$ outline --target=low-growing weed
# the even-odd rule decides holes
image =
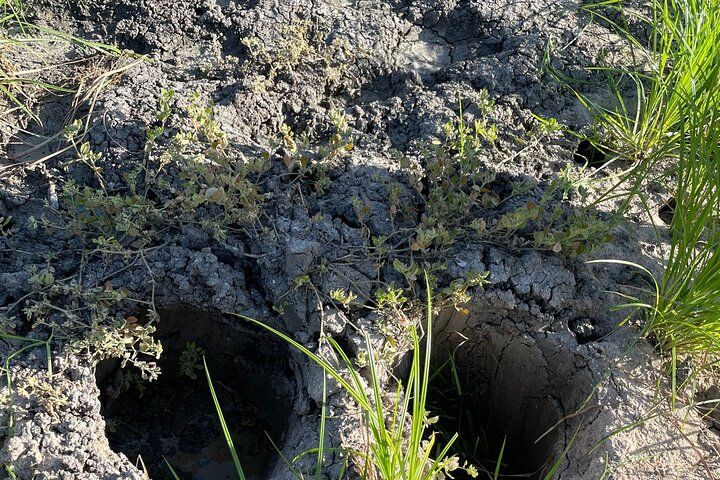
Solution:
[[[55,279],[54,270],[49,261],[46,268],[31,268],[33,274],[28,281],[34,290],[25,298],[25,306],[22,311],[27,321],[31,321],[33,329],[45,328],[54,331],[57,338],[70,341],[71,350],[87,354],[93,363],[109,358],[119,358],[124,365],[129,363],[139,368],[145,378],[155,378],[159,372],[156,364],[146,359],[150,357],[160,358],[162,347],[153,337],[154,330],[153,321],[143,325],[139,324],[136,317],[130,316],[123,320],[113,320],[110,311],[111,307],[128,299],[127,291],[113,288],[111,282],[99,287],[86,287],[75,281]],[[152,309],[149,318],[154,318]]]
[[[117,322],[113,324],[106,320],[93,323],[80,340],[76,340],[71,343],[71,350],[88,356],[93,365],[105,359],[120,359],[122,369],[129,363],[137,368],[141,373],[143,380],[151,381],[157,378],[160,373],[160,369],[156,362],[160,357],[163,351],[161,343],[152,336],[156,329],[153,324],[141,325],[134,321],[134,317],[129,317],[122,326]]]
[[[401,158],[401,164],[416,180],[416,188],[424,195],[425,207],[421,222],[409,243],[412,250],[425,253],[442,251],[467,235],[483,241],[501,243],[506,246],[545,249],[571,256],[582,254],[611,239],[609,232],[612,223],[599,217],[593,209],[579,205],[572,208],[562,206],[571,195],[579,194],[583,199],[587,195],[586,178],[569,164],[544,188],[531,179],[512,181],[510,193],[498,193],[498,175],[487,166],[491,162],[505,163],[520,155],[501,152],[495,144],[498,134],[497,128],[489,119],[495,107],[486,94],[478,101],[479,117],[470,125],[466,124],[460,98],[458,118],[450,120],[445,126],[445,138],[420,145],[418,155],[424,167],[424,175],[405,158]],[[526,138],[515,139],[528,149],[559,128],[554,120],[540,122],[539,127]],[[517,201],[534,191],[542,193],[533,200]]]
[[[1,371],[5,376],[5,387],[8,394],[7,396],[8,416],[7,437],[12,437],[13,433],[14,421],[13,405],[11,399],[14,390],[11,369],[11,361],[25,352],[37,348],[44,348],[47,360],[47,376],[52,377],[53,372],[52,363],[51,344],[55,333],[51,331],[47,338],[44,340],[19,336],[0,332],[0,339],[7,341],[18,342],[22,345],[8,355],[3,364]]]
[[[193,380],[197,380],[197,375],[196,371],[203,371],[203,365],[200,361],[204,356],[206,352],[204,349],[196,345],[195,342],[189,341],[181,353],[178,363],[178,375],[183,376],[183,375]]]
[[[155,126],[148,128],[145,159],[124,175],[125,187],[111,192],[106,189],[103,181],[99,180],[100,188],[80,187],[71,181],[64,184],[61,197],[67,221],[64,226],[43,222],[45,226],[67,229],[78,235],[88,235],[94,241],[118,248],[132,246],[136,249],[159,239],[165,229],[177,228],[184,224],[195,224],[211,232],[217,238],[224,238],[228,228],[241,228],[257,220],[263,198],[249,176],[263,172],[267,167],[267,162],[261,158],[256,160],[238,160],[239,152],[230,152],[227,138],[212,114],[212,104],[201,104],[197,95],[192,97],[187,112],[191,124],[191,128],[182,128],[165,143],[160,144],[159,140],[166,130],[173,93],[169,91],[161,94]],[[99,176],[97,165],[99,156],[91,151],[87,143],[77,145],[74,140],[74,128],[66,131],[66,136],[76,148],[77,158]],[[171,173],[176,173],[178,181]]]
[[[67,396],[52,385],[50,379],[46,379],[35,377],[29,377],[25,382],[17,387],[17,391],[20,396],[34,399],[48,413],[53,417],[57,419],[57,409],[62,407],[68,405],[68,400]]]
[[[314,194],[322,194],[330,188],[329,170],[334,167],[339,167],[337,161],[354,148],[354,141],[350,128],[344,115],[336,111],[330,111],[328,117],[334,131],[326,142],[317,143],[312,141],[306,133],[298,135],[287,125],[282,125],[278,136],[269,140],[268,148],[262,153],[262,158],[267,161],[273,158],[280,158],[291,175],[293,183],[301,180],[312,186],[307,193]]]
[[[290,75],[304,68],[314,72],[321,71],[326,84],[326,88],[336,92],[340,90],[350,93],[355,93],[361,84],[351,66],[358,53],[346,40],[336,38],[332,41],[327,40],[324,33],[312,30],[310,23],[306,21],[295,21],[283,27],[280,33],[271,40],[265,40],[255,37],[244,38],[241,43],[248,49],[249,58],[241,67],[244,72],[253,78],[253,88],[259,92],[272,89],[279,77]]]

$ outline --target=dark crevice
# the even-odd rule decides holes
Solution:
[[[163,344],[164,352],[158,364],[163,371],[158,379],[149,383],[141,380],[139,372],[130,367],[121,370],[119,358],[107,360],[98,365],[96,376],[101,393],[102,413],[107,423],[107,435],[113,450],[124,453],[133,462],[140,457],[154,480],[173,479],[163,457],[167,459],[182,478],[206,479],[231,478],[235,471],[210,393],[203,366],[203,354],[206,359],[218,399],[248,479],[263,479],[278,460],[272,441],[281,446],[288,423],[296,387],[287,346],[269,337],[246,328],[234,328],[222,317],[180,305],[158,310],[160,320],[155,338]]]
[[[658,215],[663,222],[667,225],[672,225],[673,220],[675,211],[677,206],[675,198],[671,197],[661,206],[658,212]]]
[[[504,334],[486,324],[484,334],[457,344],[444,342],[436,348],[434,360],[435,375],[430,385],[428,409],[441,417],[435,427],[441,446],[455,433],[460,434],[452,452],[482,470],[494,472],[500,450],[505,442],[502,464],[500,468],[501,477],[509,476],[534,479],[541,479],[564,446],[565,436],[561,423],[559,428],[552,429],[564,416],[564,391],[556,392],[551,382],[550,363],[534,343],[517,334]],[[464,480],[470,477],[464,472],[453,472],[454,478]]]
[[[584,139],[579,144],[576,150],[573,158],[575,162],[581,165],[587,165],[591,167],[601,167],[606,161],[606,152],[601,148],[593,144],[590,140]]]
[[[569,329],[575,334],[578,344],[585,344],[593,341],[597,341],[601,336],[595,327],[595,322],[593,319],[586,317],[581,317],[569,321],[568,324]]]

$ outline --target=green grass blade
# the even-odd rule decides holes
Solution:
[[[266,431],[266,436],[279,456],[288,468],[295,478],[299,480],[305,479],[301,472],[300,472],[292,466],[292,464],[282,452],[267,432]],[[304,455],[315,453],[313,448],[310,450],[306,451],[299,454],[293,459],[293,462]]]
[[[5,469],[9,476],[12,480],[18,480],[16,475],[14,472],[13,468],[7,464],[4,464]]]
[[[173,476],[174,480],[181,480],[177,473],[175,471],[172,466],[164,455],[162,457],[166,465],[170,471],[172,476]]]
[[[323,374],[323,392],[320,419],[319,441],[318,448],[316,466],[316,480],[321,480],[322,467],[324,451],[324,441],[326,425],[326,412],[327,390],[327,378],[324,372]]]
[[[244,319],[272,333],[286,342],[304,354],[322,368],[338,382],[353,398],[364,410],[372,409],[371,405],[365,396],[364,391],[360,393],[355,386],[348,382],[334,367],[304,346],[287,335],[261,322],[246,316],[239,314],[228,312],[230,314]],[[352,363],[342,351],[342,349],[329,337],[328,341],[344,360],[346,365],[352,365]],[[361,383],[359,377],[354,381]]]
[[[245,480],[245,476],[241,465],[229,431],[216,395],[210,374],[206,362],[204,355],[203,358],[203,363],[209,388],[213,401],[221,426],[226,443],[231,454],[234,465],[240,480]]]
[[[413,346],[410,373],[403,395],[402,385],[398,385],[397,396],[391,412],[386,412],[383,402],[382,386],[371,341],[367,332],[362,333],[367,348],[370,390],[371,394],[366,391],[365,384],[349,357],[333,338],[326,339],[339,359],[339,364],[344,367],[345,375],[341,374],[338,368],[287,335],[261,322],[240,314],[230,313],[256,325],[278,337],[301,352],[333,378],[359,406],[364,415],[369,438],[369,453],[349,452],[364,460],[363,478],[376,478],[380,480],[430,480],[440,475],[449,464],[450,459],[446,458],[453,443],[458,438],[456,433],[433,460],[430,459],[434,442],[434,436],[424,445],[427,392],[430,375],[430,366],[432,350],[432,295],[429,279],[426,273],[427,307],[424,360],[421,353],[420,338],[416,329],[411,327]],[[411,419],[408,439],[406,417],[409,412]],[[317,450],[319,455],[325,450],[322,442]],[[318,467],[321,456],[318,456]],[[307,454],[314,450],[302,453]]]
[[[497,480],[499,477],[500,472],[500,468],[502,464],[502,461],[506,444],[507,437],[505,436],[503,440],[496,464],[495,471],[494,470],[493,480]]]
[[[563,463],[577,436],[584,424],[579,424],[576,428],[572,436],[566,446],[561,453],[548,472],[544,475],[543,480],[552,480],[555,474],[559,469]]]

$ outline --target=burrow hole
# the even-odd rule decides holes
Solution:
[[[604,150],[598,147],[588,140],[584,139],[579,144],[574,155],[574,161],[581,165],[587,165],[591,167],[601,167],[606,161],[606,154]]]
[[[671,197],[658,209],[658,215],[663,222],[668,226],[672,225],[673,220],[675,212],[677,205],[675,198]]]
[[[539,343],[529,335],[516,329],[502,329],[483,322],[461,332],[452,327],[452,322],[447,322],[443,328],[436,327],[433,367],[428,396],[430,415],[440,417],[434,428],[442,448],[455,432],[459,435],[450,452],[460,456],[461,462],[466,461],[492,476],[504,441],[505,445],[500,467],[500,478],[519,478],[540,479],[546,474],[565,447],[567,426],[564,420],[566,408],[579,405],[583,387],[575,389],[572,378],[561,371],[572,363],[571,356],[553,356],[562,363],[555,373]],[[471,478],[464,471],[452,474],[458,480]]]
[[[144,464],[153,480],[173,479],[163,459],[163,455],[181,478],[200,480],[236,479],[237,475],[219,422],[200,357],[187,354],[203,348],[215,390],[247,479],[264,479],[278,459],[273,442],[281,448],[296,391],[295,377],[289,366],[287,346],[260,332],[230,325],[228,318],[179,306],[159,310],[160,319],[155,336],[163,345],[163,354],[159,362],[162,372],[158,379],[150,383],[140,380],[139,372],[130,367],[121,370],[119,360],[109,360],[98,365],[96,379],[101,393],[102,413],[106,421],[106,432],[112,450],[123,453],[141,469]]]

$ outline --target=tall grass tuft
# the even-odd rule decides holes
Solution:
[[[464,468],[470,473],[475,474],[474,467],[468,466],[460,467],[458,458],[447,455],[458,434],[452,437],[443,448],[435,450],[435,434],[427,434],[426,427],[428,423],[426,405],[432,343],[432,313],[430,288],[426,278],[427,294],[427,323],[425,327],[425,345],[424,358],[421,354],[420,339],[416,329],[412,327],[413,348],[411,369],[407,384],[398,386],[398,394],[390,408],[386,408],[374,354],[368,335],[364,334],[368,351],[369,391],[350,359],[334,339],[326,339],[340,360],[344,372],[283,333],[256,320],[243,316],[241,317],[269,331],[300,351],[322,368],[350,395],[360,408],[370,433],[369,450],[358,458],[363,477],[372,480],[430,480],[444,475],[457,468]]]
[[[636,63],[634,69],[604,69],[612,79],[620,73],[635,82],[637,101],[633,110],[625,106],[617,81],[610,81],[611,88],[618,100],[616,108],[603,107],[578,95],[594,115],[604,137],[596,138],[602,148],[634,160],[635,164],[620,180],[633,182],[630,191],[616,196],[626,195],[625,206],[639,194],[641,186],[650,180],[649,175],[659,161],[669,162],[671,166],[664,174],[676,181],[675,208],[671,227],[672,239],[666,269],[661,279],[653,279],[655,288],[653,305],[648,305],[645,333],[656,340],[661,349],[671,352],[674,365],[678,354],[709,352],[713,360],[720,358],[720,178],[720,9],[718,0],[652,0],[650,17],[634,16],[650,28],[651,33],[649,45],[645,45],[631,34],[626,22],[612,22],[608,16],[603,16],[628,42]],[[593,14],[602,16],[600,9],[615,8],[623,18],[622,0],[609,0],[584,7]],[[639,301],[631,306],[644,306]]]
[[[651,0],[651,15],[645,16],[637,12],[629,13],[623,8],[624,0],[608,0],[586,5],[581,8],[609,25],[625,40],[633,62],[631,68],[602,66],[592,68],[605,73],[614,101],[612,105],[604,105],[576,92],[582,103],[595,115],[602,138],[594,140],[601,142],[604,149],[630,159],[643,160],[677,154],[680,147],[681,123],[693,109],[695,114],[707,115],[709,111],[697,111],[702,105],[701,99],[716,100],[720,97],[717,84],[706,74],[718,61],[717,46],[720,42],[720,31],[717,27],[720,16],[720,7],[716,0]],[[638,23],[651,31],[649,42],[645,43],[631,33],[628,23]],[[629,83],[635,90],[634,104],[627,103],[621,90]],[[607,15],[607,11],[615,11],[618,17]],[[698,102],[687,102],[690,97]]]
[[[720,143],[720,101],[712,97],[703,97],[698,102],[713,102],[706,104],[695,104],[680,124],[680,135],[677,173],[678,186],[676,196],[676,207],[672,223],[672,239],[669,259],[660,286],[659,301],[647,327],[654,335],[664,349],[681,352],[708,352],[720,358]],[[716,65],[713,71],[707,71],[704,75],[720,78],[720,66]],[[692,98],[688,98],[688,102],[697,102]]]
[[[127,53],[114,46],[87,40],[51,28],[34,25],[26,20],[22,0],[0,0],[0,120],[14,112],[19,112],[35,122],[40,123],[40,119],[35,113],[33,108],[39,95],[56,95],[75,94],[77,103],[88,102],[93,106],[100,91],[109,85],[115,76],[136,65],[140,60],[129,63],[124,58],[132,56],[142,58],[137,55]],[[78,62],[65,60],[60,63],[49,61],[45,52],[46,45],[51,45],[60,42],[72,45],[80,55],[90,59],[91,53],[116,58],[115,64],[104,73],[91,81],[68,78],[56,83],[41,80],[42,74]],[[22,55],[36,59],[43,65],[38,68],[24,69],[3,56],[4,49],[13,49],[22,51]]]
[[[650,0],[647,15],[635,10],[629,11],[624,8],[625,0],[605,0],[579,7],[610,27],[625,41],[632,64],[627,67],[597,66],[590,69],[604,73],[612,101],[604,103],[573,89],[579,100],[595,117],[594,133],[586,139],[613,159],[631,160],[631,167],[615,176],[615,183],[594,203],[615,199],[621,199],[620,213],[626,211],[632,200],[637,198],[643,185],[650,180],[657,180],[675,173],[674,168],[658,170],[659,161],[678,158],[681,149],[687,147],[687,130],[684,124],[691,115],[695,122],[710,124],[713,118],[713,111],[720,97],[720,85],[715,74],[720,58],[717,46],[720,42],[720,4],[715,0]],[[562,83],[572,88],[572,79],[553,69],[547,60],[545,70]],[[643,29],[649,32],[649,38],[645,39],[631,33]],[[635,91],[632,100],[626,99],[625,91]]]

